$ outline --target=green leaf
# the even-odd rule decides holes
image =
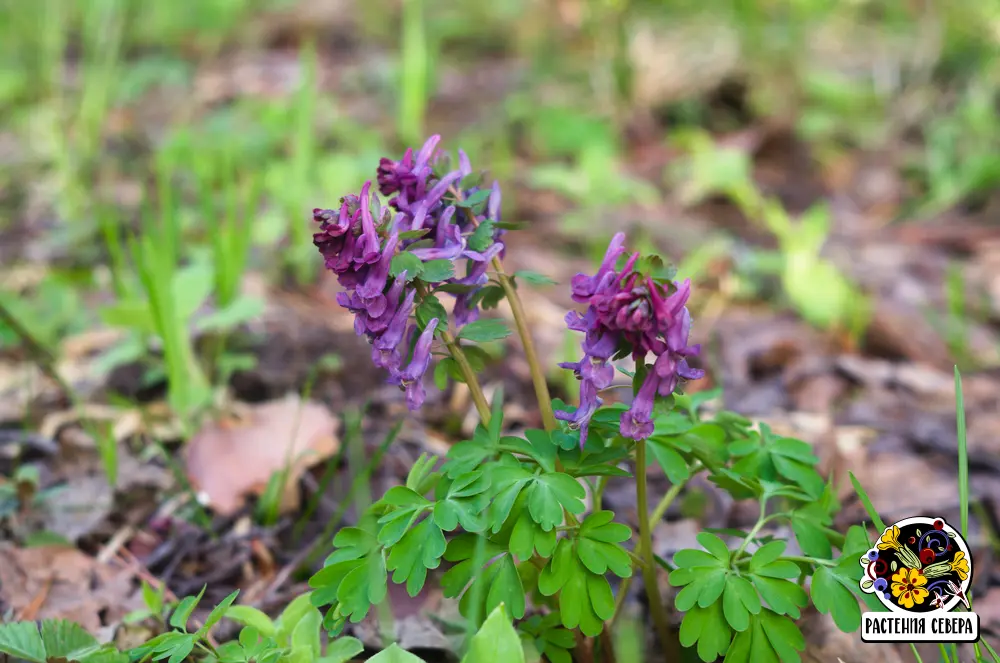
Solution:
[[[334,538],[333,542],[335,549],[324,563],[330,565],[342,561],[360,559],[377,549],[380,545],[376,536],[367,530],[360,527],[349,527],[340,530]],[[281,622],[284,623],[292,617],[288,612],[301,597],[299,597],[286,608],[281,617]]]
[[[492,319],[480,319],[467,324],[461,328],[458,334],[458,338],[476,342],[485,342],[499,340],[505,338],[511,334],[511,331],[503,321]]]
[[[763,600],[773,611],[779,614],[786,614],[795,619],[800,618],[800,609],[808,605],[808,598],[804,590],[795,583],[786,580],[776,579],[760,576],[752,576],[752,582]]]
[[[462,659],[462,663],[492,663],[499,661],[514,663],[525,663],[525,658],[520,638],[505,610],[502,603],[494,609],[476,634],[471,639],[468,652]]]
[[[175,273],[172,284],[172,290],[175,319],[182,322],[188,320],[197,309],[201,307],[208,298],[214,286],[214,268],[208,263],[194,263],[183,268]]]
[[[687,480],[690,476],[690,472],[688,464],[680,454],[661,439],[651,438],[647,442],[647,447],[668,478],[672,483],[677,484]]]
[[[204,585],[202,589],[197,596],[188,596],[181,600],[172,615],[169,621],[170,626],[181,630],[185,630],[187,622],[191,614],[200,601],[206,589]]]
[[[449,377],[460,376],[459,364],[451,357],[445,357],[438,362],[434,369],[433,376],[433,380],[435,385],[439,390],[444,391],[447,387]]]
[[[513,277],[533,285],[552,285],[558,282],[543,274],[529,270],[519,270],[514,273]]]
[[[735,631],[743,631],[750,627],[750,613],[744,604],[743,599],[740,593],[742,591],[737,584],[738,580],[748,581],[733,575],[729,575],[726,580],[726,584],[723,594],[723,611],[727,622]]]
[[[485,529],[484,511],[489,506],[489,497],[490,477],[480,470],[457,476],[451,485],[445,498],[438,501],[434,506],[433,515],[436,525],[445,531],[454,531],[460,524],[466,532],[478,532]]]
[[[474,251],[482,253],[491,247],[494,241],[493,237],[495,228],[494,221],[487,220],[480,223],[473,233],[468,237],[467,242],[468,247]]]
[[[524,591],[517,568],[513,560],[509,555],[504,555],[490,567],[495,570],[486,597],[486,611],[491,612],[502,604],[507,606],[513,616],[519,619],[524,616],[526,607]]]
[[[555,553],[539,575],[538,584],[539,590],[543,595],[550,596],[559,593],[559,610],[563,625],[570,629],[579,628],[581,632],[589,637],[598,636],[603,629],[604,621],[609,618],[614,609],[614,598],[607,580],[604,576],[591,573],[573,553],[571,544],[565,538],[558,545]]]
[[[199,637],[203,636],[209,632],[212,627],[221,620],[237,597],[240,590],[235,590],[216,606],[215,606],[206,619],[204,623],[197,633]]]
[[[730,552],[724,541],[719,537],[713,534],[706,532],[701,532],[696,537],[697,541],[714,557],[723,563],[728,564],[730,560]]]
[[[245,626],[252,627],[265,637],[272,637],[275,633],[276,629],[272,620],[263,612],[251,606],[243,605],[237,605],[228,607],[225,617]]]
[[[697,652],[700,659],[706,663],[714,663],[719,656],[725,653],[731,642],[733,633],[726,620],[721,602],[714,602],[704,607],[696,607],[686,612],[681,624],[679,638],[682,645],[686,647],[691,647],[697,645]]]
[[[368,663],[425,663],[424,659],[420,658],[413,654],[404,650],[395,644],[393,644],[368,660]]]
[[[586,491],[578,481],[563,473],[554,472],[540,475],[536,477],[531,486],[528,495],[528,507],[533,519],[541,525],[543,529],[550,530],[562,523],[564,518],[563,509],[577,515],[586,511],[583,501],[586,496]]]
[[[406,281],[410,282],[415,279],[420,277],[424,264],[418,257],[411,253],[404,251],[394,256],[390,264],[390,274],[393,278],[397,277],[404,271],[406,271]]]
[[[442,282],[454,276],[454,265],[452,261],[443,259],[433,260],[424,262],[419,277],[422,281],[432,284]]]
[[[440,331],[446,330],[448,326],[448,315],[446,310],[436,296],[432,295],[427,295],[416,309],[416,316],[420,329],[424,329],[431,320],[436,318],[438,321],[437,330]]]
[[[337,591],[337,598],[341,614],[353,623],[357,623],[366,617],[372,605],[376,605],[383,601],[387,592],[387,573],[385,559],[380,550],[370,554],[343,578]]]
[[[318,610],[312,609],[295,627],[292,632],[289,644],[292,652],[304,652],[304,660],[308,663],[319,658],[321,651],[320,629],[322,625],[322,616]]]
[[[378,503],[388,505],[396,508],[390,510],[377,520],[378,524],[382,525],[378,535],[378,542],[385,546],[393,546],[409,531],[421,514],[428,510],[433,503],[406,486],[397,486],[390,489]]]
[[[752,556],[749,565],[750,572],[754,573],[759,569],[778,559],[784,552],[787,546],[786,542],[782,540],[775,540],[764,545],[757,549]]]
[[[456,201],[455,204],[457,207],[470,208],[485,202],[490,196],[492,191],[488,188],[480,189],[470,195],[466,198],[460,201]]]
[[[779,560],[757,568],[753,573],[759,576],[783,579],[797,578],[801,574],[801,570],[795,563],[785,560]]]
[[[347,663],[353,659],[364,651],[364,646],[361,641],[353,637],[342,637],[335,640],[328,645],[325,655],[317,660],[317,663]]]
[[[45,646],[38,628],[34,622],[15,622],[0,625],[0,652],[10,656],[38,663],[46,663],[46,653]]]
[[[816,525],[817,521],[815,516],[806,512],[797,511],[792,513],[791,522],[792,528],[799,546],[806,555],[824,559],[831,559],[833,550],[830,541],[825,531]]]
[[[723,562],[713,555],[702,550],[696,549],[683,549],[674,554],[674,565],[680,568],[687,567],[710,567],[725,568],[728,564],[728,560]]]
[[[721,568],[706,567],[689,570],[693,575],[693,580],[680,591],[675,598],[675,606],[682,612],[690,610],[696,605],[706,607],[710,604],[716,602],[722,594],[725,588],[728,572]]]
[[[393,572],[392,581],[398,584],[405,582],[407,593],[411,596],[416,596],[426,581],[427,570],[437,568],[446,549],[447,543],[441,530],[429,517],[408,531],[392,548],[387,560],[386,567]]]
[[[821,476],[816,471],[814,466],[776,454],[771,453],[770,458],[778,472],[783,476],[799,485],[814,498],[818,498],[824,491],[825,483]]]
[[[623,524],[611,522],[614,515],[612,511],[599,511],[591,514],[581,524],[576,545],[576,551],[580,560],[587,569],[593,573],[603,575],[609,570],[622,578],[630,577],[632,573],[632,565],[628,554],[619,544],[630,539],[632,535],[631,528]]]
[[[230,330],[259,316],[265,310],[265,301],[259,297],[239,296],[227,306],[198,319],[194,326],[199,331]]]
[[[818,611],[824,614],[830,614],[838,628],[846,633],[852,633],[858,630],[861,624],[861,612],[857,601],[852,593],[837,580],[827,567],[819,566],[812,577],[810,592],[812,600]]]
[[[83,627],[76,623],[65,620],[46,619],[42,621],[40,631],[46,658],[50,660],[54,659],[69,658],[71,654],[90,648],[97,648],[99,644],[95,637],[87,632]]]
[[[798,652],[805,649],[806,642],[800,630],[793,621],[770,610],[764,610],[758,620],[767,639],[778,658],[781,662],[798,663],[800,659]]]
[[[146,334],[157,334],[158,331],[147,301],[131,300],[122,300],[101,309],[100,316],[103,322],[109,326],[129,329]]]

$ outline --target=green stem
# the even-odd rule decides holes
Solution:
[[[690,478],[672,486],[660,501],[649,520],[649,526],[650,532],[690,480]],[[627,595],[631,585],[632,577],[622,579],[616,599],[614,614],[608,624],[613,625],[619,616],[621,608]],[[635,555],[641,559],[643,547],[641,540],[635,551]]]
[[[469,389],[480,419],[484,426],[488,426],[491,419],[490,408],[474,371],[461,347],[449,331],[441,331],[441,337],[452,357],[456,362],[463,377]]]
[[[675,642],[670,636],[669,624],[657,581],[657,568],[653,558],[653,554],[647,495],[646,444],[643,439],[636,442],[636,483],[641,551],[645,566],[642,571],[645,588],[654,624],[667,661],[679,660],[679,655]]]
[[[460,345],[452,334],[445,328],[440,332],[440,336],[451,356],[456,362],[470,392],[481,421],[484,426],[488,426],[491,419],[491,409],[486,399],[479,382],[473,369]],[[417,282],[416,286],[418,295],[423,299],[428,295],[426,288]]]
[[[527,318],[524,307],[511,280],[504,270],[502,263],[496,256],[491,262],[498,281],[508,300],[529,368],[537,401],[545,430],[549,432],[558,428],[543,366],[539,360],[527,322]],[[466,208],[465,213],[474,225],[478,226],[479,222],[471,208]],[[464,199],[458,188],[449,186],[449,192],[460,202]]]
[[[761,502],[760,515],[754,526],[740,545],[738,549],[732,555],[731,560],[737,560],[745,551],[749,544],[766,523],[768,519],[765,515],[766,509],[766,504],[767,500],[766,499]]]
[[[673,502],[687,484],[686,480],[673,485],[662,498],[654,510],[649,519],[649,524],[650,528],[655,527],[656,523],[660,522]],[[700,464],[691,468],[691,474],[695,474],[701,469]]]
[[[499,258],[494,258],[493,264],[498,280],[506,295],[524,351],[526,360],[529,366],[532,380],[545,430],[550,431],[555,430],[558,426],[553,409],[544,369],[539,359],[528,327],[526,314],[522,303],[510,279],[504,271]]]

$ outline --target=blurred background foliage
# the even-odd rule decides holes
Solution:
[[[226,333],[256,316],[264,304],[242,286],[251,271],[282,287],[309,287],[318,277],[307,212],[361,186],[376,160],[439,131],[511,188],[508,214],[530,222],[525,241],[544,242],[555,232],[568,252],[599,256],[609,234],[623,226],[654,247],[676,254],[673,221],[665,212],[722,199],[739,211],[740,230],[703,235],[683,245],[682,275],[705,280],[719,255],[734,261],[738,293],[790,307],[815,326],[859,337],[871,312],[855,279],[821,255],[833,228],[830,196],[804,193],[793,168],[778,185],[761,186],[753,156],[754,134],[786,134],[805,146],[827,182],[857,153],[885,153],[906,187],[877,223],[907,223],[951,212],[972,213],[988,205],[1000,183],[1000,122],[998,118],[1000,7],[996,2],[913,0],[500,0],[492,2],[425,0],[206,0],[152,3],[139,0],[3,0],[0,6],[0,188],[0,262],[5,270],[0,299],[9,315],[0,323],[0,344],[21,348],[27,332],[40,347],[56,353],[61,338],[100,322],[126,330],[131,340],[104,358],[103,369],[145,358],[153,379],[167,375],[173,404],[182,411],[204,403],[211,384],[254,359],[227,350]],[[971,310],[960,275],[949,283],[949,306],[960,319]],[[193,345],[194,332],[214,335],[209,351]],[[733,239],[748,231],[765,239],[747,246]],[[947,332],[958,352],[963,344],[960,326]],[[776,278],[776,291],[760,284]]]

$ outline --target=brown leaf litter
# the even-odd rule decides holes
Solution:
[[[288,468],[281,508],[286,512],[298,508],[298,480],[308,468],[334,455],[341,445],[336,433],[338,420],[324,405],[311,401],[301,402],[296,396],[247,406],[241,418],[227,418],[208,424],[190,439],[184,450],[184,459],[187,475],[204,503],[221,515],[233,515],[242,507],[248,495],[261,495],[274,474]]]
[[[142,607],[141,594],[134,588],[132,571],[100,563],[75,548],[56,546],[20,548],[5,543],[0,545],[0,613],[11,609],[16,619],[68,619],[79,623],[91,633],[98,633],[103,627],[117,623],[129,612]]]

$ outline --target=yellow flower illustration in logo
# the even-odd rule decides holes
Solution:
[[[960,579],[963,581],[967,579],[970,570],[968,561],[965,557],[965,553],[959,550],[955,555],[954,559],[950,563],[950,568],[958,574]]]
[[[903,568],[893,575],[891,588],[893,596],[897,598],[899,605],[907,609],[912,609],[915,604],[922,604],[924,600],[929,594],[928,590],[924,587],[928,581],[918,569]],[[898,528],[894,528],[898,536]]]
[[[884,532],[879,541],[877,547],[881,550],[886,550],[893,549],[898,550],[900,546],[898,539],[900,532],[900,528],[894,525],[888,530]]]

